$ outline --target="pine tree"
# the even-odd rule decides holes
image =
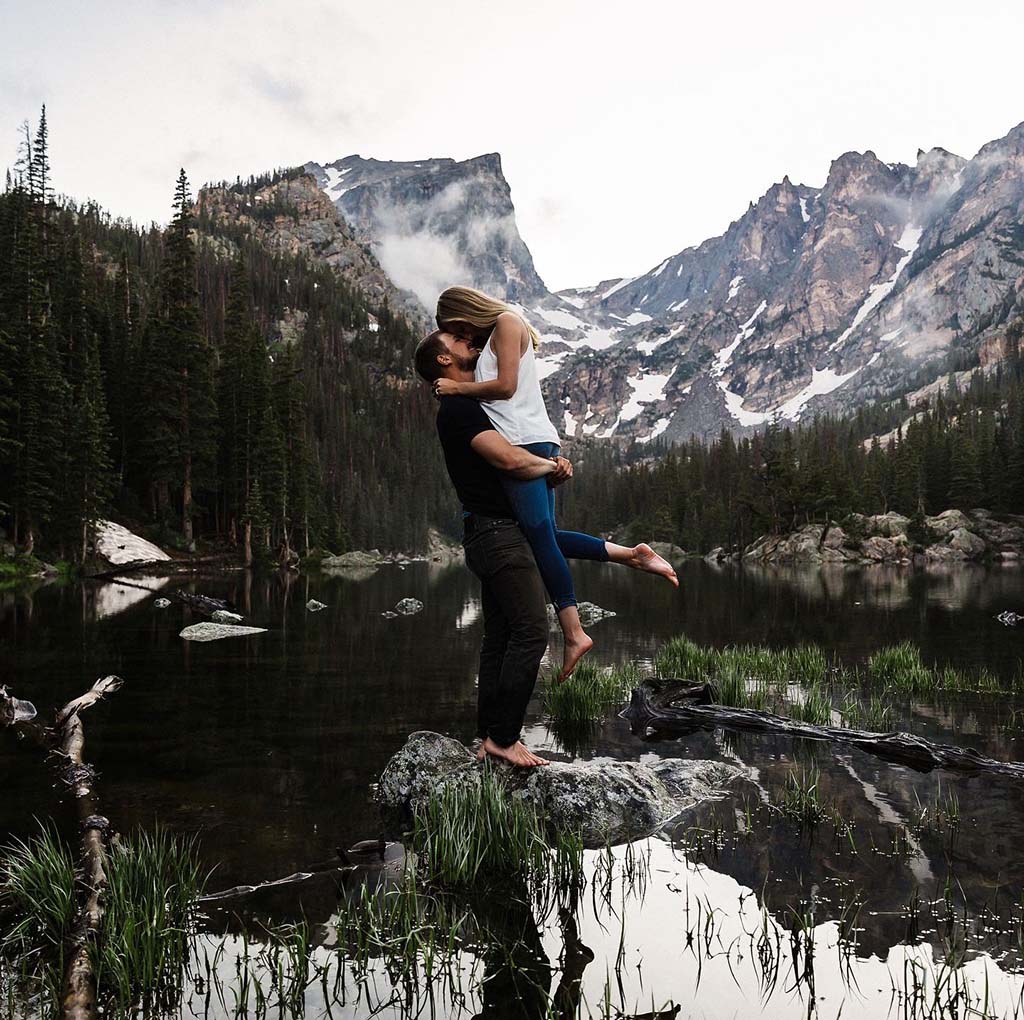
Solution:
[[[963,510],[968,510],[978,506],[981,500],[981,483],[975,446],[968,434],[963,429],[959,429],[952,435],[949,493],[951,507]]]
[[[109,454],[110,432],[100,370],[98,345],[94,337],[87,347],[85,357],[84,376],[75,411],[75,422],[72,464],[72,492],[77,516],[81,527],[81,556],[83,561],[93,541],[96,523],[107,513],[113,486],[112,466]]]

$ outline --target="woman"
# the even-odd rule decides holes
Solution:
[[[509,441],[539,456],[551,458],[559,454],[559,437],[545,409],[534,355],[540,340],[534,328],[505,304],[471,288],[456,286],[443,291],[437,303],[437,327],[482,349],[474,371],[475,382],[467,383],[441,378],[433,385],[437,396],[457,394],[479,399],[497,431]],[[532,547],[539,570],[556,609],[565,642],[560,682],[565,680],[594,643],[581,626],[573,583],[565,558],[614,562],[664,576],[675,586],[679,584],[672,566],[645,544],[629,548],[580,533],[557,530],[555,522],[554,491],[543,478],[525,482],[506,477],[503,484],[518,521]]]

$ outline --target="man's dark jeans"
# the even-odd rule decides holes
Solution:
[[[467,532],[464,543],[467,567],[481,580],[484,633],[479,662],[478,737],[489,737],[501,747],[508,747],[520,739],[522,725],[548,639],[548,626],[545,590],[529,544],[515,521],[471,515],[467,520]]]

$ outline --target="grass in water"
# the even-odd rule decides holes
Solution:
[[[177,838],[159,826],[153,833],[140,832],[111,846],[108,858],[108,880],[101,937],[91,951],[100,994],[106,993],[121,1006],[139,1002],[147,1006],[173,1006],[180,994],[183,971],[188,955],[191,906],[205,883],[200,871],[195,838]]]
[[[192,904],[203,888],[194,838],[179,839],[159,828],[151,834],[141,832],[112,845],[108,855],[104,913],[99,938],[90,947],[100,1002],[116,1011],[131,1010],[135,1005],[171,1007],[180,997],[188,953]],[[13,922],[0,938],[0,952],[32,957],[36,964],[33,976],[44,987],[59,988],[63,966],[63,946],[76,917],[75,866],[70,850],[45,828],[40,835],[24,842],[15,841],[2,850],[3,903],[13,916]]]
[[[789,772],[781,799],[777,805],[784,814],[802,825],[813,826],[821,822],[826,816],[825,808],[821,801],[818,788],[821,775],[817,769],[803,770]]]
[[[0,902],[14,915],[14,923],[0,935],[0,952],[24,952],[34,947],[60,951],[76,917],[75,865],[70,851],[50,828],[44,827],[37,836],[25,841],[15,839],[0,852],[0,890]]]
[[[565,879],[582,868],[582,844],[574,835],[558,833],[549,838],[543,817],[534,805],[519,797],[511,796],[491,768],[485,768],[478,783],[468,782],[436,790],[414,814],[412,844],[419,858],[424,876],[428,881],[450,889],[467,889],[480,882],[495,883],[508,880],[546,877],[551,867]]]
[[[545,707],[556,723],[568,726],[575,724],[586,724],[599,719],[610,709],[618,706],[627,700],[632,690],[641,681],[638,668],[631,664],[625,667],[603,668],[585,660],[579,664],[574,672],[566,681],[558,683],[553,673],[548,679],[543,694]]]

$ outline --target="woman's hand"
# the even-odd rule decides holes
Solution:
[[[434,395],[439,398],[443,396],[456,395],[460,394],[460,382],[446,378],[441,378],[435,381],[433,388]]]
[[[548,477],[548,484],[552,487],[556,487],[573,477],[573,466],[569,460],[560,456],[551,458],[555,464],[555,469]]]

